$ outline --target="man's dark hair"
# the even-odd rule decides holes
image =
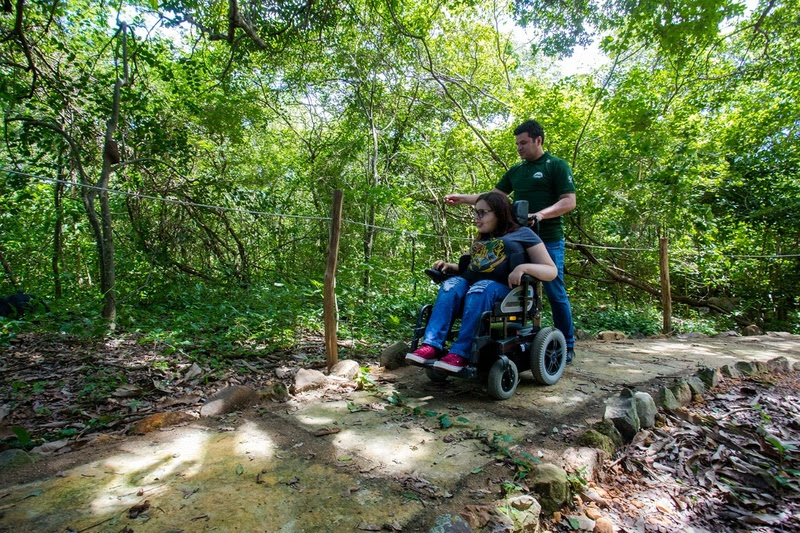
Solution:
[[[529,120],[524,122],[515,128],[513,133],[516,136],[527,132],[534,141],[538,137],[542,137],[542,142],[544,142],[544,132],[543,128],[541,124],[534,120]]]
[[[495,214],[497,222],[493,231],[491,234],[479,234],[479,238],[496,238],[506,234],[518,228],[518,224],[514,220],[511,209],[511,205],[507,196],[500,193],[491,191],[491,192],[481,194],[476,201],[484,201]]]

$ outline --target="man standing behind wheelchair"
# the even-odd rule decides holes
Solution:
[[[510,292],[512,287],[520,284],[524,274],[546,281],[554,279],[559,272],[541,239],[529,227],[521,227],[514,221],[507,194],[493,191],[476,196],[473,215],[479,234],[470,247],[469,264],[459,269],[459,265],[438,261],[432,267],[437,270],[458,275],[446,279],[441,285],[420,347],[405,357],[407,362],[447,372],[457,373],[467,366],[471,348],[482,313],[490,310]],[[461,325],[457,338],[445,356],[440,359],[450,327],[460,314]]]
[[[539,222],[539,234],[558,269],[557,278],[543,284],[552,310],[554,326],[564,334],[567,350],[566,363],[571,364],[574,358],[574,329],[570,304],[566,291],[564,276],[564,265],[565,245],[562,216],[576,207],[576,193],[572,172],[567,162],[551,155],[543,150],[544,130],[536,120],[528,120],[519,125],[514,131],[518,153],[523,161],[511,167],[503,176],[492,191],[507,195],[514,191],[515,200],[527,200],[529,204],[529,219],[532,227]],[[480,195],[450,194],[444,197],[449,205],[475,204]]]

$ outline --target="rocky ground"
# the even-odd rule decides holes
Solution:
[[[170,348],[133,339],[93,343],[67,336],[29,334],[19,338],[2,352],[2,399],[0,403],[0,450],[24,447],[48,458],[31,466],[4,465],[0,493],[0,518],[13,511],[14,485],[72,475],[68,469],[108,455],[108,449],[136,443],[132,434],[146,432],[168,441],[167,427],[196,427],[204,436],[213,431],[221,439],[255,421],[285,452],[276,453],[291,474],[271,483],[294,496],[300,509],[314,501],[303,468],[333,468],[340,477],[342,501],[375,493],[376,512],[330,531],[390,529],[422,532],[445,517],[465,517],[442,530],[456,531],[466,523],[488,530],[508,527],[491,519],[492,503],[514,500],[523,507],[525,496],[534,492],[527,472],[540,461],[556,460],[603,416],[605,400],[627,386],[657,394],[658,387],[693,372],[693,367],[751,359],[765,361],[788,355],[785,365],[725,379],[710,391],[697,391],[668,411],[660,410],[654,427],[638,432],[632,443],[622,446],[591,472],[571,470],[568,477],[575,495],[558,511],[541,513],[543,531],[798,531],[798,444],[800,432],[797,373],[788,365],[800,356],[800,338],[789,336],[750,338],[626,341],[582,345],[579,359],[557,386],[541,389],[525,378],[513,399],[494,403],[480,386],[461,382],[443,385],[429,383],[416,369],[353,371],[348,377],[325,381],[324,385],[298,385],[298,375],[313,382],[315,370],[325,366],[319,343],[309,343],[302,351],[238,361],[212,357],[194,360]],[[216,392],[249,386],[238,408],[261,403],[261,407],[231,414],[211,413]],[[399,505],[380,520],[384,498],[397,499]],[[342,423],[314,409],[338,406]],[[442,470],[449,461],[457,472],[449,479]],[[389,432],[399,435],[369,450]],[[164,531],[145,527],[140,520],[131,526],[143,531]],[[77,476],[107,475],[103,468]],[[360,362],[375,365],[376,356]],[[192,523],[185,531],[200,530]]]
[[[800,531],[800,414],[798,373],[779,365],[771,370],[724,380],[705,394],[694,394],[689,406],[668,411],[660,410],[655,428],[640,431],[632,442],[608,460],[600,471],[600,480],[584,493],[584,497],[576,496],[573,509],[584,511],[576,514],[570,513],[553,528],[562,531],[574,530],[588,519],[605,515],[622,531],[653,531],[662,532],[685,531]]]

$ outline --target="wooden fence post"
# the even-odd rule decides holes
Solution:
[[[324,294],[323,309],[325,336],[326,357],[328,372],[338,361],[337,329],[338,319],[338,310],[335,292],[335,282],[338,258],[341,223],[343,191],[335,190],[333,194],[333,205],[330,230],[327,264],[324,279]]]
[[[671,292],[669,270],[668,247],[669,238],[663,237],[659,239],[659,264],[662,302],[663,322],[662,333],[667,334],[671,333],[672,329],[671,320],[672,322],[672,313]]]

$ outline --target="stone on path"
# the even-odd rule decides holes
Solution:
[[[19,449],[10,449],[0,453],[0,470],[5,471],[14,468],[35,463],[36,458],[35,456]]]
[[[658,405],[659,405],[666,410],[671,411],[676,409],[680,407],[681,405],[676,398],[671,389],[664,387],[660,387],[658,395]]]
[[[380,358],[380,364],[388,370],[393,370],[405,365],[405,355],[410,350],[407,344],[403,342],[397,342],[383,349]]]
[[[292,393],[299,393],[323,387],[327,381],[325,374],[319,371],[311,369],[300,369],[295,376],[295,381],[292,387]]]
[[[714,368],[710,368],[706,367],[699,370],[695,375],[704,383],[707,388],[711,388],[715,387],[719,384],[722,379],[722,374],[720,370]]]
[[[633,397],[633,392],[625,387],[618,397],[612,398],[608,400],[603,419],[611,421],[620,433],[626,442],[630,442],[633,438],[640,428],[640,422],[634,402]]]
[[[692,399],[692,391],[686,379],[681,378],[677,380],[671,385],[669,387],[675,398],[680,405],[685,406],[690,404]]]
[[[201,417],[214,416],[219,416],[243,409],[258,403],[260,398],[258,392],[254,389],[250,387],[236,385],[223,388],[215,394],[210,397],[200,410]]]
[[[784,356],[780,356],[769,360],[766,364],[769,369],[774,372],[784,373],[789,372],[790,368],[790,363],[788,359]]]
[[[353,381],[360,371],[360,365],[357,361],[351,360],[341,360],[331,368],[329,375],[344,378],[350,381]]]
[[[627,339],[627,335],[623,332],[617,331],[603,331],[597,334],[597,340],[609,341],[622,340]]]
[[[735,366],[727,365],[723,365],[720,370],[721,374],[726,377],[736,379],[743,377],[741,373]]]
[[[655,416],[657,412],[657,408],[654,400],[650,394],[641,391],[634,394],[634,402],[637,414],[640,421],[640,428],[652,428],[655,424]]]
[[[742,334],[745,336],[755,336],[762,335],[762,331],[761,330],[758,326],[754,325],[749,325],[743,329]]]
[[[542,510],[549,512],[557,511],[568,500],[569,494],[569,485],[566,471],[558,466],[548,463],[544,463],[536,466],[532,471],[528,479],[532,490],[539,496],[539,500]]]

